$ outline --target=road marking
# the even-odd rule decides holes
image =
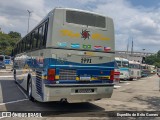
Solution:
[[[10,70],[4,71],[0,70],[0,72],[6,73],[11,72],[13,71]]]
[[[18,88],[22,93],[25,97],[27,100],[28,97],[21,88],[17,85]]]
[[[0,76],[0,78],[3,78],[12,77],[14,76]]]
[[[115,85],[114,88],[118,88],[122,86]]]
[[[30,99],[22,99],[20,100],[12,101],[4,103],[0,103],[0,105],[12,104],[13,103],[24,101],[28,100]]]

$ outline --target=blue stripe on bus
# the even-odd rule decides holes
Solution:
[[[114,61],[106,63],[92,64],[86,64],[71,62],[67,61],[63,61],[59,62],[59,61],[53,58],[45,58],[43,62],[44,63],[40,63],[35,59],[28,59],[25,64],[29,64],[27,65],[32,69],[39,69],[44,70],[43,74],[46,75],[47,75],[47,70],[51,68],[56,69],[56,75],[59,75],[60,71],[60,69],[69,70],[75,70],[77,76],[86,75],[93,77],[107,76],[111,76],[110,75],[111,70],[114,70],[114,66],[115,62]],[[59,82],[59,84],[68,83],[79,83],[79,81],[75,80],[58,80]],[[90,81],[90,83],[102,83],[104,82],[109,83],[113,83],[113,81],[111,80],[92,80],[94,81]],[[44,80],[44,83],[47,84],[56,84],[56,81],[52,81]]]
[[[107,67],[99,66],[89,66],[85,65],[87,66],[74,65],[49,65],[52,67],[68,67],[68,68],[72,67],[73,69],[73,67],[80,68],[115,68],[113,67],[109,67],[105,66]]]
[[[118,68],[122,71],[128,71],[130,69],[128,68]]]

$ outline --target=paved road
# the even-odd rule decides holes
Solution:
[[[4,72],[0,71],[0,111],[43,111],[50,111],[45,117],[40,119],[49,120],[54,118],[50,116],[52,116],[57,117],[53,119],[62,119],[67,116],[68,117],[64,119],[73,119],[81,120],[83,115],[84,116],[88,116],[84,118],[87,119],[118,119],[118,117],[116,118],[106,117],[106,111],[137,111],[141,112],[146,111],[159,111],[160,109],[160,101],[159,82],[159,78],[155,75],[151,77],[143,78],[138,80],[130,81],[124,81],[119,84],[116,88],[113,93],[112,98],[108,99],[103,99],[98,101],[82,103],[64,104],[56,102],[42,103],[38,102],[34,103],[28,100],[28,99],[24,91],[16,84],[15,84],[10,71]],[[144,117],[140,117],[136,119],[144,119]],[[22,119],[20,118],[15,118],[15,120]],[[151,117],[147,118],[150,119],[154,119]],[[160,117],[159,118],[155,118],[156,120],[160,119]],[[127,119],[133,119],[131,118],[124,118]],[[2,118],[5,119],[10,119],[8,118]],[[38,119],[40,118],[35,118]]]

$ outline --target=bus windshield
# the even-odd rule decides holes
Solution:
[[[127,67],[128,69],[129,65],[129,62],[127,61],[122,61],[122,65],[123,67]]]
[[[130,69],[131,68],[140,69],[140,65],[138,64],[129,64]]]
[[[5,59],[11,59],[11,57],[9,56],[5,56]]]
[[[0,61],[4,61],[4,56],[0,56]]]
[[[116,62],[119,68],[120,66],[121,68],[121,61],[116,61]]]

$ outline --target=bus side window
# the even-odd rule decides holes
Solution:
[[[38,48],[41,48],[42,44],[43,35],[42,31],[43,33],[43,28],[42,25],[39,29],[39,37],[38,44]]]
[[[48,19],[46,23],[45,21],[45,25],[43,26],[45,26],[43,32],[43,45],[41,46],[46,47],[47,34],[48,30]]]
[[[29,36],[27,36],[26,39],[26,51],[30,50],[29,49]]]
[[[19,45],[20,45],[20,52],[21,54],[23,49],[22,44],[23,46],[22,40]]]
[[[29,50],[32,50],[33,44],[33,43],[32,40],[33,42],[32,35],[33,37],[32,33],[33,34],[32,32],[29,36],[29,40],[30,48]]]
[[[35,44],[35,48],[38,48],[39,38],[39,33],[38,29],[36,29],[34,38]]]
[[[32,35],[32,49],[35,49],[36,47],[36,43],[37,41],[35,37],[35,32],[33,32]]]
[[[24,40],[24,50],[26,53],[27,49],[27,37],[25,37]]]

